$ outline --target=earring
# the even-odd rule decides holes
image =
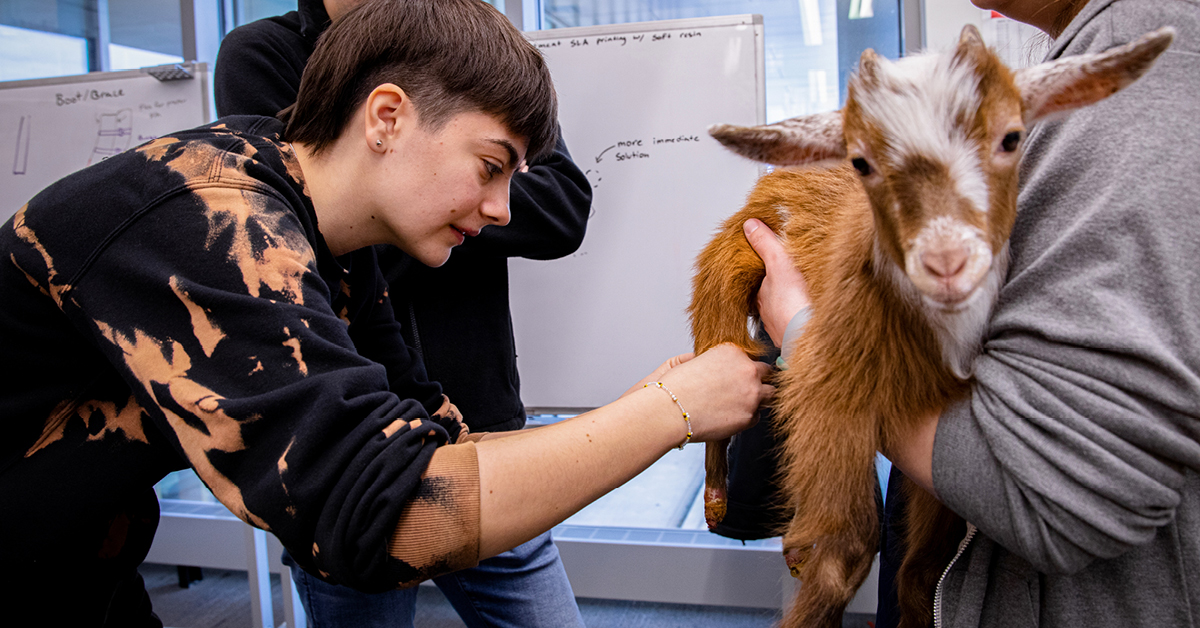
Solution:
[[[377,139],[375,143],[376,146],[378,147],[382,146],[382,141],[379,139]]]

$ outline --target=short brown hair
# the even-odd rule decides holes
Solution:
[[[286,124],[285,139],[306,144],[317,154],[335,143],[356,111],[376,86],[391,82],[405,91],[416,107],[421,124],[437,130],[457,113],[476,111],[495,116],[510,132],[527,140],[529,162],[550,150],[557,140],[557,100],[547,66],[539,51],[498,11],[481,0],[369,0],[342,16],[322,35],[304,71],[295,104],[279,115]]]

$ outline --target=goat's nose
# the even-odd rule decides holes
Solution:
[[[955,277],[965,268],[968,257],[968,251],[965,245],[943,249],[927,251],[921,254],[921,262],[929,273],[937,277],[944,279]]]

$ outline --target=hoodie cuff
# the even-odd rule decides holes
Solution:
[[[480,540],[480,482],[477,455],[473,442],[459,445],[447,445],[437,449],[423,475],[420,487],[402,512],[389,544],[389,554],[417,570],[421,575],[413,581],[398,583],[400,588],[414,586],[427,579],[447,573],[476,566],[479,562]]]

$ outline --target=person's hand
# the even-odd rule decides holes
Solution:
[[[671,369],[695,357],[694,353],[687,353],[675,356],[671,358],[658,367],[651,373],[621,395],[622,398],[645,387],[647,384],[660,380],[661,376]]]
[[[656,377],[648,378],[644,382],[660,381],[675,394],[691,419],[694,442],[705,442],[723,439],[752,426],[757,421],[759,408],[767,402],[774,393],[774,387],[763,383],[771,371],[770,365],[752,360],[741,350],[731,344],[722,344],[668,369]]]
[[[756,305],[764,327],[775,346],[780,348],[784,332],[795,314],[810,303],[806,283],[779,239],[765,224],[756,219],[749,219],[744,224],[744,232],[751,246],[763,261],[766,273],[756,297]]]

